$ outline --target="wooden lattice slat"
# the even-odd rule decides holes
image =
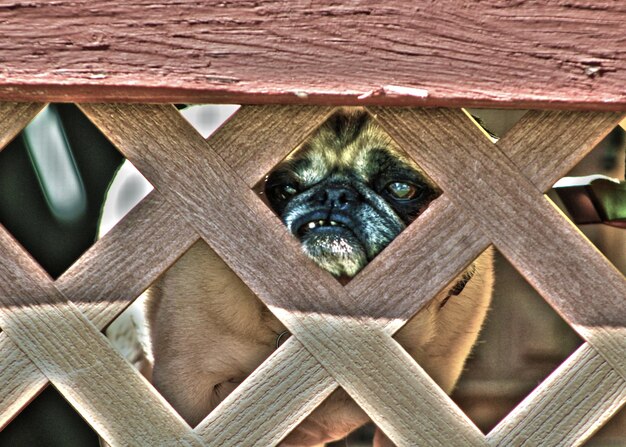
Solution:
[[[182,441],[189,445],[199,445],[196,437],[187,425],[169,409],[167,404],[111,346],[105,338],[70,301],[61,294],[47,275],[2,228],[0,235],[0,247],[4,255],[0,260],[0,326],[11,339],[37,366],[63,395],[107,441],[111,440],[115,444],[129,443],[163,442],[165,438],[174,445]],[[164,427],[157,433],[152,429],[155,425]]]
[[[375,109],[382,124],[443,188],[446,193],[345,288],[311,264],[272,213],[249,189],[268,169],[308,135],[331,112],[329,108],[244,107],[206,143],[170,106],[90,105],[82,109],[158,188],[151,197],[54,284],[5,233],[2,241],[9,255],[0,264],[0,302],[13,305],[0,311],[0,325],[8,327],[0,349],[28,366],[26,357],[12,345],[15,341],[39,367],[12,380],[12,389],[41,389],[43,372],[107,440],[116,444],[191,443],[221,445],[274,445],[340,384],[398,445],[509,445],[527,439],[542,445],[580,444],[625,401],[621,333],[625,322],[602,311],[601,302],[617,313],[622,309],[624,279],[551,209],[540,194],[594,145],[619,120],[616,114],[531,112],[498,143],[498,150],[488,144],[459,112]],[[198,438],[158,399],[146,399],[120,416],[113,413],[118,407],[152,391],[114,354],[78,309],[103,326],[196,239],[196,233],[208,242],[296,336],[290,339],[194,430]],[[494,242],[589,341],[489,435],[485,438],[413,360],[389,337],[489,244]],[[576,255],[596,270],[567,280],[571,297],[558,286],[558,274],[568,270],[542,263],[519,240],[519,225],[500,226],[496,221],[519,216],[528,227],[559,234],[550,245],[545,236],[531,233],[535,251],[542,252],[548,247],[580,269]],[[172,247],[152,269],[146,264],[137,276],[116,274],[133,266],[150,247],[157,247]],[[103,273],[122,255],[132,258],[111,269],[107,293],[98,293],[96,285],[84,284],[92,274]],[[591,307],[592,317],[568,304],[580,301],[589,285],[604,294]],[[138,231],[148,231],[135,252],[127,241],[119,251],[115,246],[137,225]],[[569,411],[555,402],[581,399],[584,393],[592,397]],[[105,370],[97,363],[87,369],[84,362],[98,355],[113,369]],[[406,280],[407,269],[397,269],[399,261],[423,273]],[[124,401],[107,393],[111,387],[132,393]],[[66,353],[53,352],[52,341],[60,346],[76,342]],[[255,245],[239,241],[239,234],[254,234]],[[575,387],[577,376],[600,385]],[[146,434],[145,425],[159,420],[157,430]],[[504,200],[512,200],[518,216],[503,206]],[[42,332],[30,334],[23,329],[30,322]],[[477,182],[474,162],[486,168]],[[3,284],[21,270],[23,274],[15,284]],[[88,383],[98,373],[107,386]],[[461,183],[479,193],[470,200]],[[136,421],[136,413],[148,411],[146,421]],[[261,409],[274,410],[255,423]],[[588,327],[609,321],[615,328]],[[16,393],[10,391],[0,395],[0,403]],[[530,260],[548,269],[538,273]],[[494,208],[483,212],[481,199]],[[546,138],[536,138],[532,128],[538,129]],[[37,301],[47,309],[30,308]],[[30,301],[15,300],[19,296],[30,296]],[[65,296],[82,306],[76,309]],[[443,136],[454,145],[442,144]],[[78,344],[77,333],[86,339]],[[129,418],[124,428],[121,417]]]
[[[450,439],[470,445],[480,445],[481,434],[399,346],[378,331],[374,323],[350,316],[350,312],[367,313],[329,274],[322,272],[307,259],[276,217],[221,160],[217,154],[173,108],[158,106],[90,106],[82,106],[87,114],[116,145],[175,206],[180,206],[201,235],[247,284],[282,320],[292,333],[302,335],[298,338],[327,369],[332,369],[335,378],[370,415],[397,443],[407,445],[428,442],[415,427],[414,414],[399,410],[398,403],[405,403],[407,408],[425,409],[417,412]],[[375,362],[395,366],[374,376],[359,365]],[[418,392],[422,385],[416,385],[416,375],[430,385],[429,398]],[[248,244],[240,238],[239,234],[255,234],[255,244]],[[237,196],[239,200],[225,203],[223,197]],[[185,178],[174,179],[175,172],[186,172]],[[260,271],[272,271],[272,275],[258,275]],[[386,411],[373,412],[378,407]],[[171,132],[179,137],[174,141]]]
[[[0,149],[1,151],[35,116],[44,106],[44,104],[30,103],[14,103],[6,102],[0,104]]]
[[[605,362],[602,356],[588,344],[584,344],[579,349],[521,403],[495,428],[488,435],[489,444],[493,446],[510,446],[563,445],[572,446],[579,445],[620,408],[626,401],[626,381]]]
[[[291,338],[269,358],[213,411],[196,429],[202,438],[214,445],[275,445],[324,400],[336,387],[335,381],[295,338]],[[261,413],[263,416],[262,421],[258,420]],[[281,365],[280,369],[274,366]]]
[[[48,383],[48,379],[35,365],[9,338],[6,333],[0,331],[0,358],[2,362],[0,372],[0,411],[0,431],[4,428],[20,410],[30,402]]]
[[[536,188],[516,170],[508,158],[499,156],[499,151],[480,138],[479,130],[468,124],[463,128],[460,113],[448,110],[403,109],[388,120],[389,112],[381,109],[381,118],[394,138],[412,149],[410,153],[451,196],[456,205],[467,210],[500,250],[581,335],[598,349],[622,375],[626,377],[626,280],[580,233],[577,229],[552,207]],[[447,161],[446,166],[441,163],[442,158]]]

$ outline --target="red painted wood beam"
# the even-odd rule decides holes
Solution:
[[[437,106],[465,106],[626,110],[626,3],[612,0],[486,1],[345,0],[171,1],[148,0],[96,2],[92,0],[0,0],[0,100],[41,101],[108,101],[349,104],[391,104]]]

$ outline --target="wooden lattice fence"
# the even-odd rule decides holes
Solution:
[[[53,384],[102,438],[114,446],[275,445],[338,386],[344,388],[398,446],[579,446],[626,402],[626,280],[542,194],[620,121],[626,108],[626,50],[623,27],[626,11],[619,2],[575,0],[566,2],[486,1],[461,5],[457,1],[419,2],[254,1],[249,2],[35,0],[27,2],[0,2],[0,101],[0,115],[0,149],[34,117],[48,101],[74,102],[157,188],[56,280],[52,280],[2,226],[0,236],[0,426],[4,426],[48,384]],[[363,105],[411,157],[442,187],[444,194],[345,287],[313,265],[252,188],[279,161],[332,113],[332,105]],[[585,343],[493,430],[485,436],[391,337],[400,327],[492,243],[583,338]],[[199,238],[203,238],[294,334],[197,427],[190,427],[112,347],[100,331]],[[170,106],[145,103],[249,103],[206,141]],[[575,111],[530,111],[494,146],[460,110],[461,106],[580,110]]]
[[[50,381],[107,442],[116,445],[274,445],[339,385],[345,389],[397,445],[578,445],[626,402],[626,280],[542,194],[620,121],[621,114],[608,112],[530,112],[494,146],[458,109],[371,108],[378,121],[444,190],[444,195],[345,287],[312,265],[276,217],[251,189],[264,175],[331,113],[331,107],[293,106],[245,106],[206,142],[172,106],[103,104],[83,104],[82,110],[157,188],[147,198],[57,280],[53,282],[4,229],[0,236],[3,254],[0,264],[1,421],[8,421]],[[488,435],[484,436],[391,337],[393,333],[492,242],[587,342]],[[199,237],[211,245],[294,335],[197,427],[190,428],[130,365],[117,354],[99,331],[108,323]],[[4,102],[1,114],[3,142],[17,133],[42,106]]]

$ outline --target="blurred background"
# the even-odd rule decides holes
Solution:
[[[95,242],[98,233],[104,234],[153,188],[83,115],[75,105],[50,105],[17,137],[0,152],[0,222],[32,255],[53,278],[58,277]],[[485,433],[492,428],[581,344],[580,338],[526,282],[504,258],[498,254],[496,268],[496,286],[492,308],[481,337],[452,398]],[[98,446],[98,437],[51,385],[0,432],[0,446]],[[618,127],[568,175],[603,174],[624,180],[625,132]],[[626,230],[604,225],[585,225],[580,228],[586,235],[622,273],[626,272]],[[205,138],[236,110],[238,106],[194,106],[181,111]],[[626,413],[623,409],[585,445],[592,446],[626,446]],[[526,112],[506,110],[470,110],[493,134],[502,135]],[[334,446],[362,446],[368,442],[373,428],[367,427]],[[116,324],[123,324],[123,318],[142,318],[131,309]],[[548,196],[561,207],[560,199],[551,191]]]

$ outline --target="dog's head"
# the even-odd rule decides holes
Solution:
[[[289,156],[268,176],[265,186],[265,193],[269,202],[291,233],[301,241],[304,252],[320,266],[334,275],[352,277],[386,246],[438,196],[439,190],[409,157],[403,154],[389,136],[382,130],[368,113],[360,109],[343,109],[336,113],[301,146]]]

